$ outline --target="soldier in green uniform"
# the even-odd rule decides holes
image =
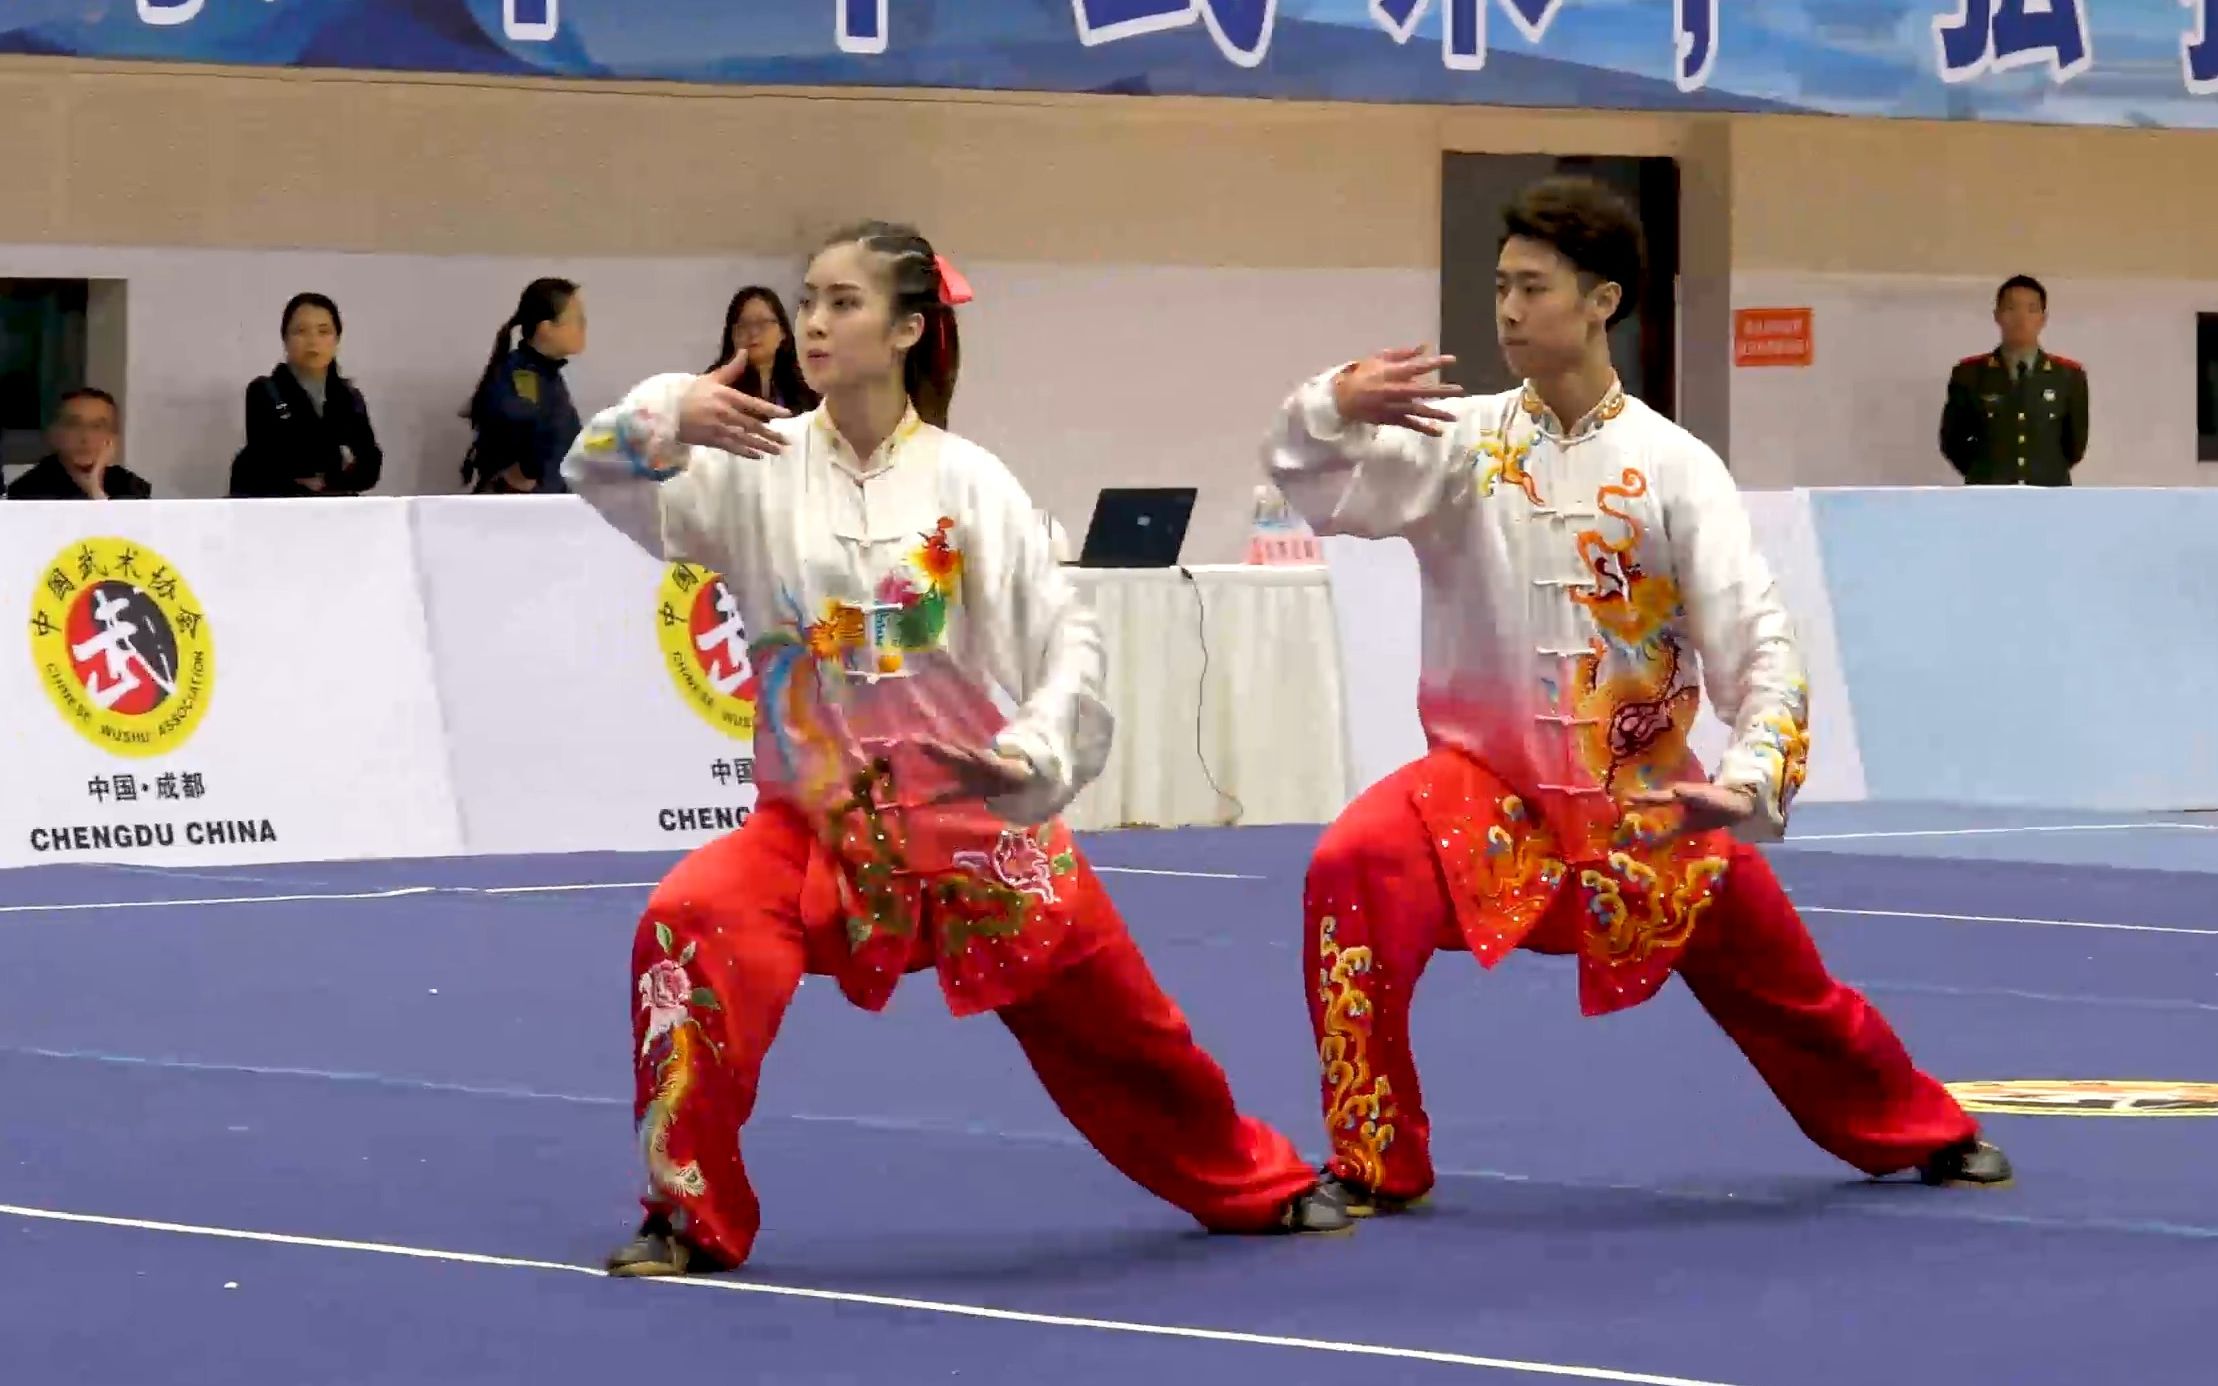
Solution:
[[[2071,469],[2083,459],[2088,439],[2088,380],[2080,363],[2045,351],[2039,346],[2047,309],[2046,289],[2034,278],[2020,275],[2005,282],[1997,293],[1995,316],[2002,342],[1994,350],[1962,359],[1951,372],[1940,430],[1941,451],[1969,485],[2071,485]]]

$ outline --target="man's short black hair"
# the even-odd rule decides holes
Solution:
[[[61,408],[73,401],[83,399],[97,400],[106,404],[114,417],[120,419],[120,407],[113,395],[102,389],[89,386],[78,386],[64,392],[56,402],[57,415]]]
[[[1556,249],[1585,279],[1619,284],[1622,298],[1609,323],[1614,326],[1632,313],[1639,304],[1646,273],[1646,241],[1636,212],[1622,196],[1589,177],[1557,174],[1525,188],[1504,210],[1504,245],[1511,237],[1536,241]]]
[[[2011,277],[2002,284],[1996,294],[1995,305],[1998,310],[2013,289],[2025,289],[2035,293],[2044,312],[2048,305],[2048,296],[2044,286],[2036,279],[2028,275],[2019,274]]]

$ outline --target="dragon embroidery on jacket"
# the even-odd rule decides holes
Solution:
[[[1573,703],[1581,726],[1581,757],[1605,791],[1617,792],[1621,775],[1631,770],[1637,783],[1675,771],[1686,755],[1686,740],[1700,706],[1699,685],[1684,676],[1685,653],[1676,628],[1685,613],[1678,585],[1669,575],[1646,572],[1637,555],[1646,526],[1619,503],[1646,497],[1649,481],[1638,469],[1626,467],[1615,484],[1604,484],[1597,493],[1597,509],[1623,529],[1614,540],[1597,527],[1579,532],[1575,539],[1581,565],[1594,579],[1593,589],[1571,591],[1571,599],[1587,610],[1601,631],[1574,663]]]

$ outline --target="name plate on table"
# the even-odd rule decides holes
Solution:
[[[1323,562],[1322,551],[1316,536],[1292,511],[1282,495],[1273,487],[1265,485],[1256,487],[1250,533],[1245,562],[1252,565],[1317,565]]]
[[[1244,562],[1253,565],[1314,565],[1322,563],[1322,550],[1316,537],[1307,531],[1270,533],[1259,530],[1251,534]]]

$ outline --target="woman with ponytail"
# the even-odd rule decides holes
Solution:
[[[684,859],[654,892],[633,933],[635,1113],[648,1182],[639,1232],[608,1261],[615,1275],[678,1275],[736,1267],[748,1258],[761,1218],[739,1149],[765,1051],[805,972],[831,976],[856,1007],[882,1010],[905,973],[931,970],[953,1015],[997,1014],[1065,1115],[1115,1168],[1214,1231],[1337,1232],[1353,1224],[1284,1135],[1239,1110],[1225,1078],[1156,981],[1059,813],[1102,770],[1112,733],[1098,625],[1056,564],[1026,492],[997,457],[946,430],[961,358],[956,309],[971,297],[965,280],[913,229],[872,222],[835,234],[811,261],[797,315],[802,369],[823,404],[803,416],[735,389],[743,356],[704,376],[658,375],[590,422],[564,465],[573,488],[655,557],[713,570],[696,593],[692,629],[732,634],[702,651],[755,706],[757,808],[742,828]]]
[[[585,350],[586,314],[579,286],[562,278],[541,278],[526,286],[512,315],[496,334],[491,354],[463,415],[473,426],[475,441],[463,464],[463,481],[479,493],[509,494],[561,492],[564,488],[559,463],[579,433],[580,419],[562,375],[569,360]]]

